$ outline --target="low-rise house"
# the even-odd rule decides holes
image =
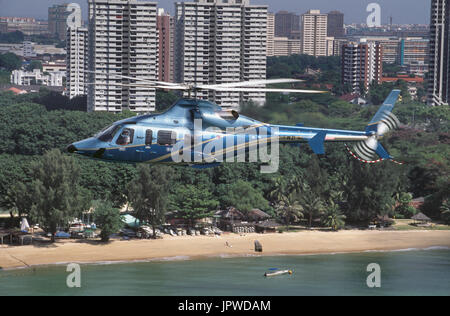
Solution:
[[[348,102],[352,104],[362,105],[366,105],[367,104],[367,100],[361,97],[359,94],[355,93],[349,93],[351,94],[346,94],[338,98],[341,100]]]

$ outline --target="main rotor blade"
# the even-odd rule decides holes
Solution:
[[[329,91],[308,90],[289,89],[261,88],[225,88],[219,87],[221,88],[209,88],[209,90],[211,90],[223,92],[275,92],[296,93],[315,94],[319,94],[326,93]]]
[[[164,86],[145,84],[137,84],[129,83],[131,84],[113,83],[94,83],[90,82],[92,83],[86,83],[89,85],[104,85],[113,86],[132,87],[138,87],[156,89],[160,89],[177,90],[186,91],[184,90],[189,90],[189,88],[184,86]]]
[[[222,87],[226,88],[239,87],[254,86],[271,84],[282,83],[286,83],[303,82],[303,80],[295,79],[286,79],[280,78],[282,79],[275,79],[259,80],[247,81],[239,82],[227,83],[212,85],[206,85],[201,87],[211,87],[213,88],[218,87],[222,88]]]

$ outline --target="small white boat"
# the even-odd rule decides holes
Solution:
[[[278,271],[272,272],[267,273],[267,272],[263,275],[266,277],[270,277],[283,275],[287,274],[291,275],[293,273],[292,270],[282,270]]]

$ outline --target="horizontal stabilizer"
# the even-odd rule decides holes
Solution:
[[[325,131],[319,131],[314,137],[310,139],[309,140],[308,142],[311,148],[315,154],[323,154],[325,153],[324,146],[324,142],[327,132]]]

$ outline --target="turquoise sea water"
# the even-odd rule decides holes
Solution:
[[[67,288],[66,279],[70,272],[66,272],[66,265],[56,265],[52,266],[0,271],[0,295],[184,295],[265,296],[288,295],[450,295],[450,249],[431,248],[427,250],[409,250],[389,252],[367,252],[363,253],[291,256],[224,258],[216,258],[196,260],[170,260],[150,262],[103,264],[81,264],[81,288]],[[381,288],[369,288],[366,284],[366,280],[370,273],[365,270],[370,263],[378,263],[381,269]],[[270,268],[292,269],[294,274],[270,278],[266,278],[262,275]]]

